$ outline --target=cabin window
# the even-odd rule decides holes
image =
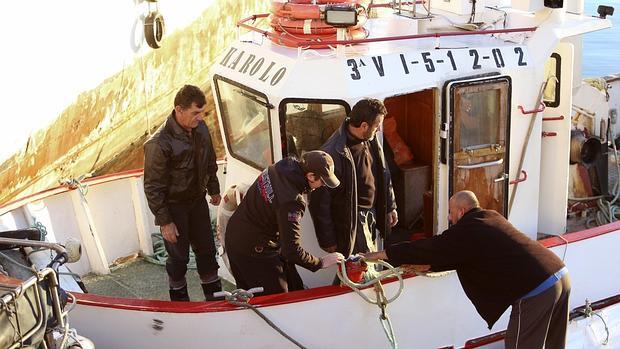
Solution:
[[[545,78],[547,82],[544,92],[543,97],[543,101],[547,107],[558,107],[560,103],[560,88],[561,66],[561,58],[559,54],[553,53],[550,57],[545,64]]]
[[[296,99],[284,99],[280,105],[280,117],[283,153],[286,156],[292,156],[299,157],[304,152],[319,149],[332,134],[341,124],[346,117],[350,109],[346,102],[338,100],[318,100]]]
[[[506,144],[502,132],[505,128],[506,118],[506,109],[501,97],[506,95],[498,88],[494,88],[469,86],[461,88],[456,92],[455,129],[455,152],[470,152],[482,149],[493,149],[499,146],[502,147]]]
[[[271,127],[269,117],[269,111],[272,107],[264,94],[216,75],[215,80],[217,93],[227,146],[230,154],[235,158],[247,163],[258,169],[263,169],[273,163],[273,159]]]

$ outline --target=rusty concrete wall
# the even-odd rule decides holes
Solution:
[[[251,14],[268,12],[268,1],[258,0],[247,0],[240,2],[225,0],[217,0],[195,21],[188,27],[165,37],[162,47],[138,58],[120,72],[108,78],[97,87],[79,95],[75,103],[67,107],[51,126],[33,135],[24,148],[0,165],[0,204],[58,185],[64,179],[75,178],[87,173],[96,175],[143,167],[142,145],[149,135],[158,128],[172,109],[174,94],[184,84],[189,83],[203,87],[209,98],[209,112],[205,119],[215,139],[218,155],[223,158],[224,152],[215,115],[208,78],[208,72],[216,56],[237,36],[236,21]]]

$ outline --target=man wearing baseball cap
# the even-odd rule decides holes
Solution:
[[[344,259],[343,255],[337,252],[330,253],[320,258],[312,255],[302,248],[300,244],[301,220],[306,208],[306,201],[302,195],[322,186],[334,188],[341,184],[334,172],[333,158],[327,153],[318,150],[304,153],[299,160],[292,158],[286,158],[269,167],[261,173],[247,192],[243,200],[228,222],[226,230],[225,242],[231,268],[238,288],[249,289],[255,287],[264,287],[264,294],[272,294],[304,288],[301,279],[295,268],[295,263],[309,270],[314,271],[335,265],[338,260]]]

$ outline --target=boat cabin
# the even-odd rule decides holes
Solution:
[[[356,102],[367,97],[381,99],[389,111],[378,136],[387,150],[400,220],[398,229],[418,237],[437,235],[447,228],[448,200],[453,193],[466,189],[476,192],[482,207],[498,210],[533,239],[540,233],[556,235],[566,232],[566,220],[572,97],[575,71],[580,68],[575,64],[573,35],[606,27],[606,20],[573,15],[567,11],[546,9],[536,13],[502,8],[488,0],[484,11],[439,8],[431,13],[420,6],[372,9],[367,13],[366,38],[331,42],[312,39],[289,42],[249,24],[250,20],[269,21],[266,15],[258,15],[239,22],[240,27],[250,30],[224,52],[214,64],[212,86],[227,154],[226,186],[242,183],[250,185],[263,169],[286,156],[300,156],[303,152],[318,149],[340,125]],[[306,213],[301,224],[305,230],[302,243],[309,251],[320,253],[309,217]],[[466,23],[466,13],[477,19]]]

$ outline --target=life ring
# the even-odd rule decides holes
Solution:
[[[285,32],[275,31],[276,35],[270,37],[271,41],[276,44],[291,47],[297,47],[312,44],[313,48],[319,49],[322,48],[328,48],[331,46],[326,44],[321,44],[322,41],[335,41],[337,38],[336,34],[319,34],[297,35]],[[362,28],[347,31],[348,39],[351,40],[359,40],[367,38],[367,32]]]
[[[284,18],[301,19],[321,19],[321,10],[319,5],[309,5],[289,3],[272,2],[271,13],[275,16]]]
[[[270,24],[273,33],[278,35],[270,36],[273,43],[290,47],[297,47],[309,44],[316,48],[327,48],[329,45],[321,45],[317,46],[317,42],[326,41],[335,41],[338,29],[325,21],[323,12],[325,8],[324,4],[347,4],[355,8],[357,12],[357,23],[353,26],[346,27],[348,38],[354,40],[366,38],[367,33],[363,28],[368,18],[364,5],[369,1],[365,0],[289,0],[285,2],[272,1],[271,7]]]
[[[145,18],[144,25],[144,33],[147,44],[152,48],[156,49],[161,47],[161,43],[164,35],[165,29],[165,23],[162,15],[157,11],[153,11]]]
[[[305,5],[312,4],[322,5],[333,4],[343,4],[347,3],[351,4],[360,2],[358,1],[360,0],[288,0],[288,3],[297,4],[307,4]]]
[[[337,32],[337,28],[328,24],[323,19],[307,19],[303,20],[299,19],[293,19],[272,15],[271,18],[270,24],[273,29],[277,31],[287,32],[295,34],[310,34],[321,35],[334,34]],[[358,15],[358,21],[357,25],[346,28],[353,31],[364,26],[367,20],[367,16],[363,12]]]

